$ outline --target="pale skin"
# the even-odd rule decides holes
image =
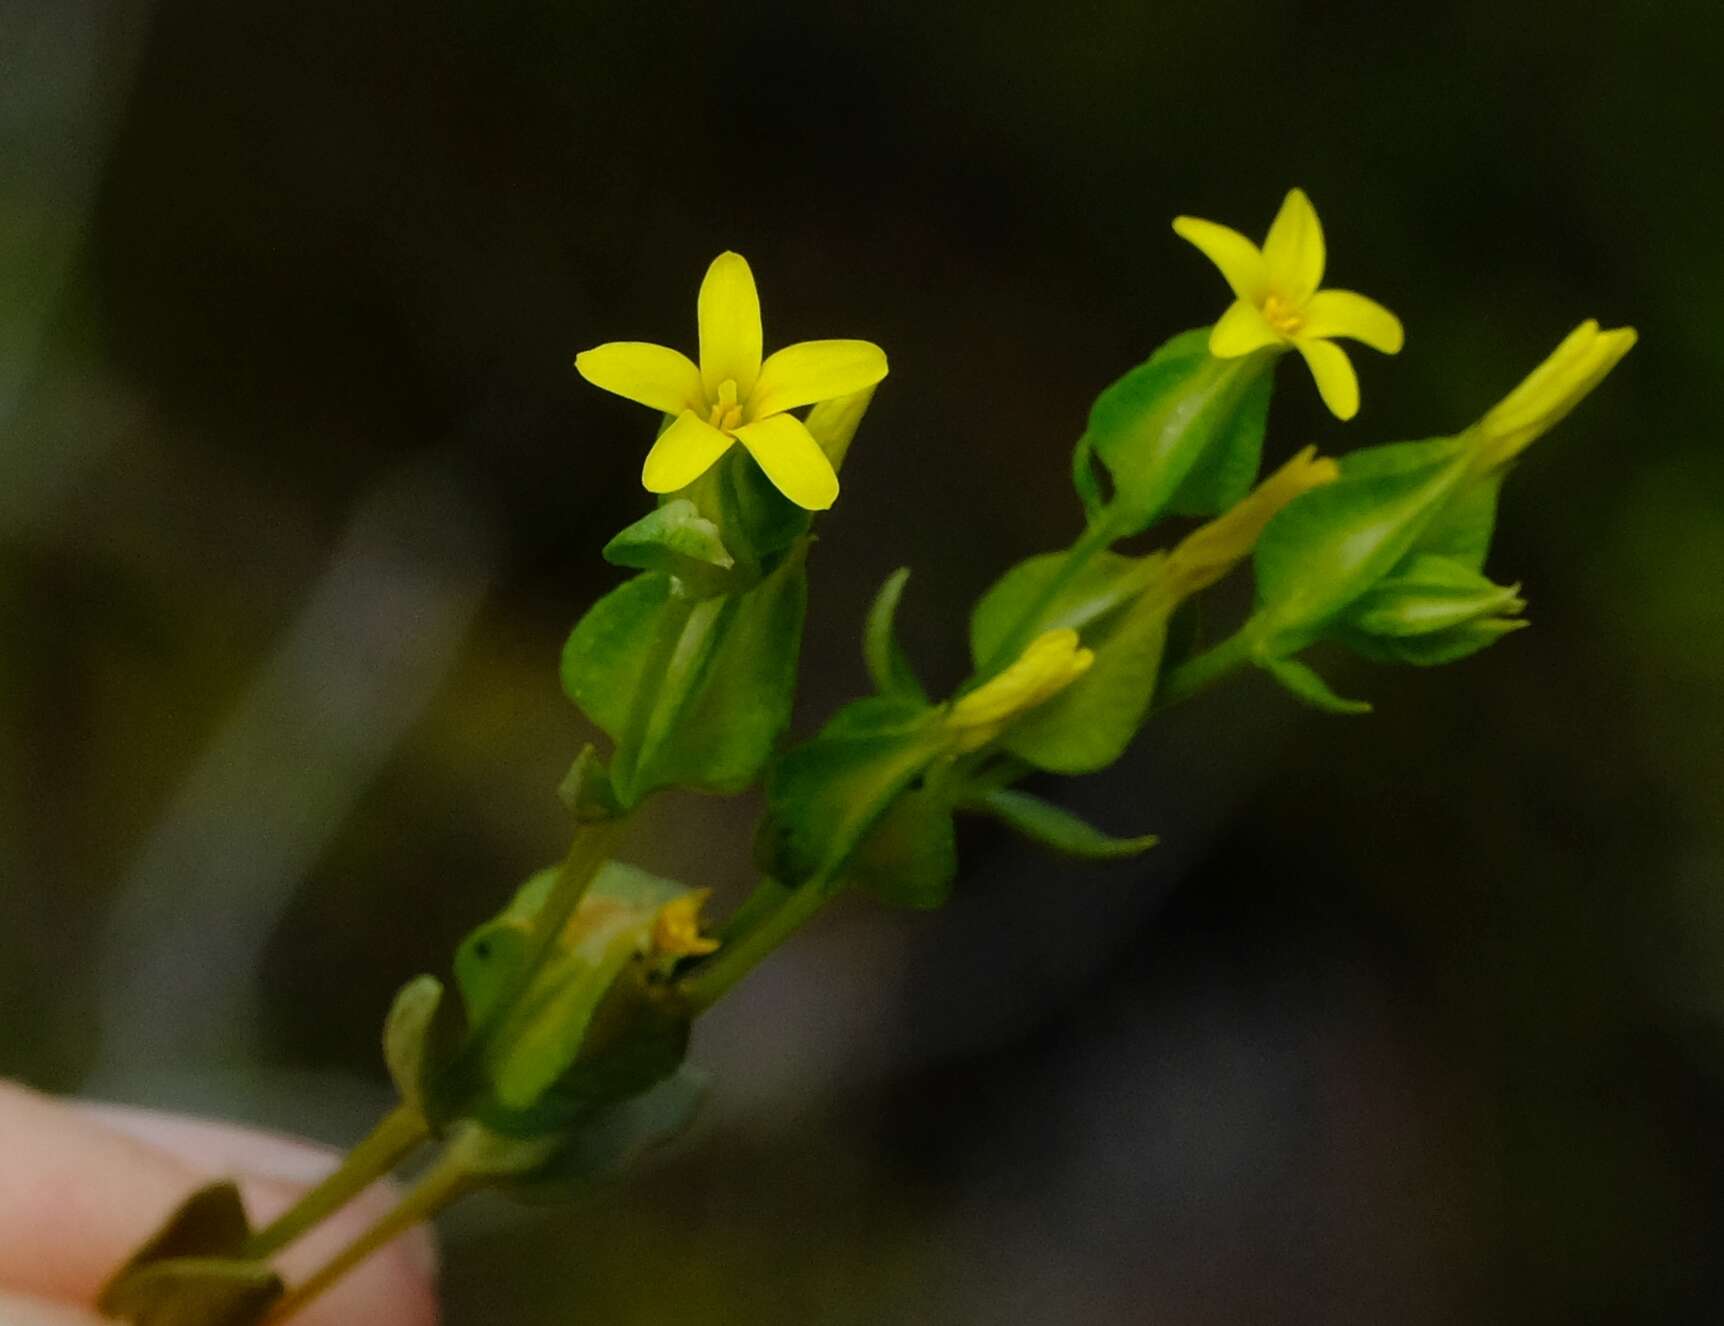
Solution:
[[[336,1164],[337,1156],[307,1142],[218,1123],[119,1107],[58,1101],[0,1081],[0,1326],[90,1326],[101,1321],[90,1306],[105,1279],[189,1192],[214,1178],[237,1177],[254,1224],[269,1220]],[[309,1326],[364,1322],[369,1326],[436,1326],[435,1253],[423,1226],[379,1252],[295,1318]],[[278,1264],[290,1281],[346,1243],[386,1210],[393,1194],[378,1185],[292,1248]]]

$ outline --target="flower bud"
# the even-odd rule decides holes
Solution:
[[[1037,637],[1014,663],[986,683],[955,701],[946,719],[947,730],[955,735],[959,752],[973,751],[993,740],[1012,720],[1048,701],[1087,672],[1096,659],[1093,651],[1080,646],[1078,633],[1069,627],[1048,631]]]
[[[1589,319],[1570,333],[1554,352],[1470,430],[1480,441],[1475,463],[1476,471],[1492,470],[1510,461],[1576,406],[1635,344],[1638,335],[1633,328],[1601,330],[1596,320]]]

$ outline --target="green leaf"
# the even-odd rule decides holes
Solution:
[[[1289,656],[1319,637],[1340,612],[1390,572],[1410,552],[1466,477],[1466,457],[1448,438],[1435,443],[1397,444],[1345,457],[1340,480],[1302,493],[1273,517],[1257,543],[1254,560],[1259,602],[1254,629],[1265,651],[1279,657]]]
[[[1010,665],[1033,639],[1049,630],[1068,627],[1085,634],[1091,626],[1141,595],[1154,579],[1164,559],[1160,557],[1139,558],[1101,551],[1080,562],[1064,551],[1033,556],[1010,569],[979,599],[970,621],[971,656],[980,676],[986,678]]]
[[[253,1326],[264,1321],[273,1305],[284,1293],[283,1281],[267,1266],[256,1262],[202,1257],[183,1257],[153,1262],[124,1274],[104,1292],[100,1306],[106,1315],[127,1318],[137,1326]]]
[[[658,694],[624,798],[632,805],[653,788],[676,785],[723,794],[741,793],[756,782],[790,719],[807,597],[803,544],[746,594],[696,604],[665,670],[657,680]]]
[[[879,694],[925,701],[927,697],[895,635],[895,615],[910,573],[909,567],[894,571],[882,585],[868,611],[864,632],[864,660],[869,675]]]
[[[1288,691],[1303,702],[1326,712],[1347,715],[1371,713],[1372,707],[1368,702],[1350,700],[1336,694],[1312,668],[1291,658],[1268,657],[1260,660],[1261,666]]]
[[[958,867],[951,801],[926,787],[901,794],[868,835],[848,867],[848,877],[855,885],[889,905],[925,910],[939,907],[948,900]]]
[[[1065,855],[1087,860],[1111,860],[1138,855],[1159,843],[1156,835],[1120,838],[1107,835],[1073,814],[1028,793],[1002,787],[964,804],[965,808],[992,816],[1032,841]]]
[[[643,683],[642,660],[651,658],[672,597],[671,577],[661,571],[636,576],[601,598],[581,619],[567,640],[561,658],[561,678],[565,692],[590,720],[616,742],[622,741],[630,721],[638,689]]]
[[[1074,474],[1087,508],[1093,499],[1094,479],[1082,477],[1091,454],[1107,466],[1114,488],[1108,516],[1118,538],[1142,531],[1167,509],[1179,514],[1214,514],[1244,497],[1255,477],[1260,457],[1275,355],[1267,350],[1235,359],[1216,359],[1207,352],[1208,328],[1177,335],[1099,395],[1074,459]]]
[[[1469,482],[1451,497],[1437,516],[1415,542],[1410,552],[1414,555],[1425,553],[1448,558],[1473,571],[1481,571],[1492,539],[1501,489],[1507,471],[1498,470]]]
[[[1172,604],[1163,596],[1142,592],[1124,609],[1090,626],[1083,634],[1084,644],[1095,651],[1095,659],[1088,671],[1064,690],[1011,725],[1002,738],[1004,748],[1040,769],[1067,774],[1091,773],[1116,761],[1143,725],[1157,686]]]
[[[939,721],[939,711],[908,701],[877,696],[847,705],[814,738],[784,755],[769,773],[766,787],[768,811],[759,849],[767,871],[791,887],[813,880],[835,881],[862,842],[900,794],[909,788],[945,749],[948,741]]]
[[[701,515],[693,502],[683,497],[668,501],[614,537],[603,550],[603,556],[613,564],[648,571],[658,571],[677,576],[699,594],[722,593],[733,583],[734,560],[724,544],[716,524]]]

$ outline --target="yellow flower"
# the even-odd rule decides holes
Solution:
[[[1633,328],[1602,330],[1597,322],[1589,319],[1569,334],[1556,350],[1476,425],[1473,431],[1483,440],[1475,463],[1478,471],[1490,470],[1512,459],[1555,424],[1585,397],[1635,344],[1638,335]]]
[[[1172,223],[1176,233],[1196,246],[1220,269],[1237,298],[1211,330],[1209,350],[1217,358],[1237,358],[1270,345],[1292,346],[1304,357],[1326,406],[1343,421],[1356,415],[1359,403],[1358,379],[1346,354],[1331,338],[1349,337],[1390,355],[1400,351],[1405,336],[1398,318],[1382,306],[1360,294],[1343,290],[1319,290],[1326,259],[1324,239],[1314,207],[1301,189],[1289,192],[1260,249],[1239,232],[1210,221],[1181,216]]]
[[[1050,700],[1088,671],[1095,659],[1094,651],[1079,646],[1078,632],[1067,627],[1044,632],[1028,645],[1020,657],[999,674],[955,702],[946,718],[947,729],[956,735],[959,752],[975,750],[991,741],[1014,719]]]
[[[833,465],[803,422],[787,411],[859,392],[879,382],[887,374],[887,358],[877,345],[861,340],[822,340],[790,345],[762,360],[763,334],[758,296],[752,272],[742,256],[726,251],[709,266],[698,295],[699,367],[678,351],[650,343],[614,341],[580,353],[574,366],[593,385],[676,417],[646,457],[641,481],[650,492],[678,491],[705,473],[734,443],[740,442],[782,494],[800,507],[818,511],[831,506],[840,488]]]

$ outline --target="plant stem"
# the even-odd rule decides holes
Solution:
[[[837,883],[816,877],[788,892],[779,906],[693,971],[675,986],[685,1007],[692,1016],[702,1012],[736,984],[791,934],[814,916],[841,891]]]
[[[289,1290],[274,1306],[264,1321],[269,1324],[280,1323],[309,1304],[360,1262],[414,1226],[480,1185],[482,1181],[470,1171],[456,1147],[441,1155],[393,1210],[387,1213],[300,1284]]]
[[[425,1119],[413,1108],[402,1103],[385,1116],[371,1132],[347,1153],[339,1167],[265,1228],[255,1232],[246,1243],[243,1254],[246,1259],[263,1260],[280,1251],[343,1206],[378,1179],[386,1175],[429,1137]]]
[[[1186,700],[1250,662],[1251,651],[1255,642],[1248,624],[1216,645],[1186,661],[1166,676],[1159,688],[1155,700],[1156,710],[1169,708]]]

